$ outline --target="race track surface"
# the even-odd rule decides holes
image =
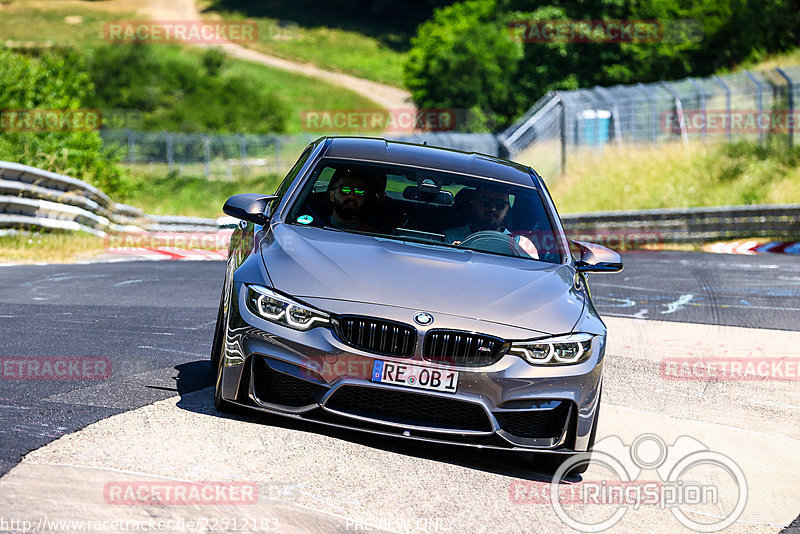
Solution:
[[[322,442],[344,455],[362,454],[369,459],[363,469],[378,469],[386,454],[402,469],[424,469],[461,480],[468,486],[480,483],[499,489],[508,488],[507,478],[532,480],[529,470],[519,470],[517,460],[451,447],[422,449],[417,445],[267,418],[221,418],[210,405],[211,368],[207,361],[225,265],[221,262],[126,262],[88,265],[10,266],[0,267],[0,335],[3,358],[57,356],[107,358],[112,370],[108,379],[94,381],[0,380],[0,475],[9,471],[28,453],[97,421],[107,420],[85,429],[108,448],[89,454],[71,441],[62,440],[32,455],[28,468],[66,462],[64,447],[75,447],[70,464],[80,455],[83,466],[98,464],[133,438],[110,431],[113,416],[141,408],[130,415],[140,424],[150,411],[161,413],[173,428],[152,429],[130,453],[120,454],[119,468],[161,476],[199,477],[194,468],[142,467],[142,456],[175,434],[203,428],[197,436],[181,435],[199,448],[207,437],[217,444],[225,441],[223,429],[245,424],[268,450],[283,450],[287,443],[316,450]],[[642,349],[656,338],[665,344],[687,332],[699,340],[708,334],[707,346],[693,344],[711,355],[721,346],[748,346],[751,329],[784,330],[746,350],[784,351],[796,355],[800,288],[800,265],[791,257],[659,252],[624,254],[625,270],[619,275],[592,275],[590,284],[598,311],[608,319],[610,333],[602,429],[615,435],[635,437],[636,425],[625,426],[645,413],[667,434],[726,435],[729,441],[743,440],[752,432],[754,441],[773,448],[773,454],[798,450],[798,383],[741,384],[671,383],[659,380],[659,359],[670,353]],[[293,524],[298,529],[337,530],[348,511],[348,499],[326,498],[336,506],[323,507],[297,490],[297,506],[329,515],[293,511]],[[771,517],[782,517],[778,524],[750,512],[756,530],[776,531],[798,514],[779,498]],[[17,479],[3,478],[9,484],[47,480],[45,472],[17,472]],[[91,491],[79,483],[89,479],[79,470],[71,475],[78,491]],[[225,456],[221,461],[233,476],[246,476]],[[285,468],[301,478],[304,465],[288,461]],[[764,479],[774,476],[779,484],[791,484],[779,474],[764,472]],[[646,525],[653,519],[644,514],[635,525]],[[525,507],[524,521],[538,518]],[[649,329],[631,329],[630,324],[647,324]],[[481,531],[477,524],[457,530]],[[388,506],[390,502],[377,499],[374,506]],[[102,425],[108,425],[107,433],[97,438]],[[702,425],[721,425],[715,433]],[[506,513],[520,512],[522,508],[510,506]],[[401,491],[407,480],[397,480]]]

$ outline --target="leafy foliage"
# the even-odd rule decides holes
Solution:
[[[82,131],[66,128],[61,131],[24,131],[30,128],[19,128],[9,122],[12,113],[18,110],[78,110],[92,108],[88,103],[93,88],[81,56],[75,52],[54,50],[37,57],[0,50],[0,108],[5,116],[4,126],[0,140],[0,158],[30,165],[84,179],[105,190],[116,190],[120,183],[121,171],[115,163],[115,155],[104,146],[98,132],[94,130]]]
[[[208,49],[199,62],[187,58],[174,58],[155,54],[150,46],[117,44],[98,48],[89,59],[89,73],[97,89],[91,102],[97,108],[119,108],[143,111],[143,121],[145,129],[188,132],[251,133],[285,132],[288,114],[286,107],[278,95],[264,90],[250,77],[226,73],[229,58],[219,49]]]
[[[405,65],[405,82],[416,104],[421,108],[453,107],[472,109],[472,117],[495,113],[507,116],[516,111],[518,95],[514,94],[515,76],[518,65],[523,56],[522,44],[512,42],[506,29],[496,15],[494,2],[490,0],[470,0],[436,11],[433,19],[420,26],[416,37],[412,39],[412,47]]]
[[[796,0],[712,0],[702,3],[673,0],[601,0],[594,2],[575,0],[467,0],[438,10],[430,21],[420,26],[405,65],[406,83],[419,107],[478,107],[497,114],[500,126],[508,124],[549,90],[653,81],[691,76],[705,76],[748,60],[796,46],[800,35],[800,3]],[[508,24],[519,20],[530,21],[568,20],[659,20],[668,30],[664,38],[654,42],[593,43],[577,42],[515,42]]]

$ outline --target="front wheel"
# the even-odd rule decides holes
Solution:
[[[219,412],[226,413],[237,413],[239,410],[237,405],[225,400],[222,396],[222,377],[224,366],[221,362],[217,367],[216,372],[215,386],[213,402],[215,407]]]

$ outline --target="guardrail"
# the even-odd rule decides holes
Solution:
[[[787,239],[800,239],[800,204],[762,205],[626,211],[615,211],[565,215],[561,217],[568,235],[572,238],[596,239],[607,243],[613,247],[614,242],[636,244],[660,242],[688,243],[747,237],[767,237]]]
[[[103,192],[81,180],[20,164],[0,161],[0,228],[37,228],[86,231],[101,236],[111,232],[215,232],[221,228],[234,226],[236,221],[226,216],[216,219],[190,217],[148,215],[137,208],[113,202]],[[696,242],[747,237],[800,238],[800,204],[774,205],[597,212],[561,216],[566,230],[571,238],[598,241],[612,247],[631,248],[654,242]]]
[[[102,237],[108,233],[153,231],[186,232],[212,232],[230,224],[229,218],[211,219],[191,217],[159,216],[149,215],[137,208],[114,202],[100,190],[83,181],[67,176],[16,163],[0,161],[0,228],[39,228],[69,230],[82,230]]]

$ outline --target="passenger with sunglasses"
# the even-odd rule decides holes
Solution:
[[[538,259],[538,252],[534,244],[527,237],[515,235],[504,226],[510,208],[509,195],[502,191],[487,189],[479,189],[474,192],[470,205],[471,209],[470,223],[445,230],[445,242],[458,245],[470,235],[482,231],[496,231],[512,237],[528,255]]]
[[[365,178],[350,169],[339,169],[333,176],[328,187],[328,196],[332,206],[332,212],[328,222],[328,226],[338,229],[364,231],[374,231],[373,227],[364,221],[367,211],[369,184]]]

